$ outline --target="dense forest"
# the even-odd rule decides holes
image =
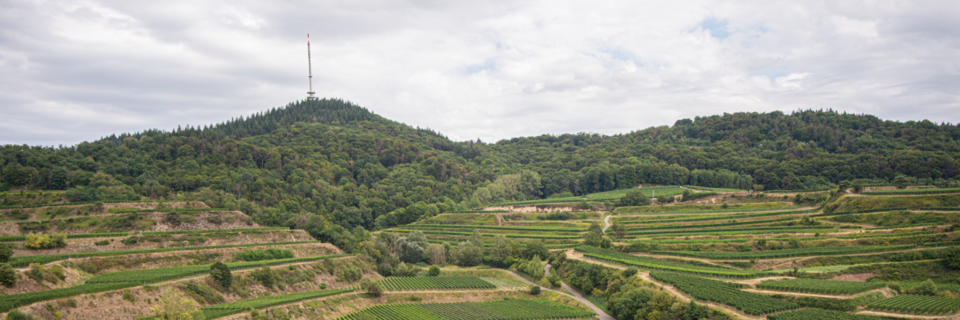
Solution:
[[[180,128],[174,131],[147,130],[59,148],[12,145],[0,146],[0,191],[65,190],[64,197],[73,202],[154,199],[193,199],[246,212],[265,225],[303,228],[350,251],[363,231],[390,227],[448,211],[467,210],[491,203],[575,195],[633,187],[641,184],[682,185],[760,190],[822,188],[859,178],[865,183],[888,183],[901,176],[920,184],[957,187],[960,127],[950,124],[883,121],[874,116],[810,110],[791,113],[737,113],[678,120],[673,126],[656,127],[612,136],[585,133],[516,138],[493,143],[452,141],[437,132],[394,122],[343,100],[298,101],[287,106],[209,126]],[[4,197],[0,206],[18,205]]]

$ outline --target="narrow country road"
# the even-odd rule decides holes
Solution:
[[[555,290],[545,288],[540,285],[541,289],[557,293],[574,299],[584,304],[589,307],[595,312],[597,313],[597,318],[603,320],[617,320],[608,315],[588,300],[584,298],[578,293],[566,284],[561,282],[563,288],[574,294],[572,295]],[[503,269],[505,271],[515,276],[524,282],[530,285],[538,285],[515,273],[509,270]],[[551,265],[547,264],[544,268],[546,274],[549,275],[549,270]]]
[[[612,212],[611,214],[606,216],[603,221],[604,221],[604,226],[602,231],[605,233],[608,228],[610,227],[610,223],[609,220],[612,215]]]

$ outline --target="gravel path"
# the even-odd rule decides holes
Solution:
[[[604,227],[602,231],[603,231],[604,234],[609,227],[610,227],[610,223],[609,220],[612,215],[612,214],[605,216],[604,220]]]

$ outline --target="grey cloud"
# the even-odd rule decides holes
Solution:
[[[351,100],[385,116],[415,126],[430,127],[458,140],[482,138],[486,142],[517,136],[577,132],[621,133],[674,122],[680,118],[731,112],[830,108],[900,120],[923,119],[954,122],[960,103],[957,91],[960,11],[956,2],[866,1],[728,2],[724,1],[612,3],[562,2],[336,1],[181,1],[161,3],[132,1],[40,2],[9,0],[0,7],[0,114],[0,143],[68,144],[121,132],[212,123],[278,106],[306,95],[305,34],[310,33],[314,51],[314,85],[320,95]]]

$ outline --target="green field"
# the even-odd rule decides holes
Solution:
[[[397,320],[511,320],[536,319],[568,319],[591,318],[595,313],[545,300],[530,299],[526,300],[509,300],[485,302],[440,303],[430,304],[401,304],[379,305],[363,309],[338,318],[338,320],[384,319]]]

